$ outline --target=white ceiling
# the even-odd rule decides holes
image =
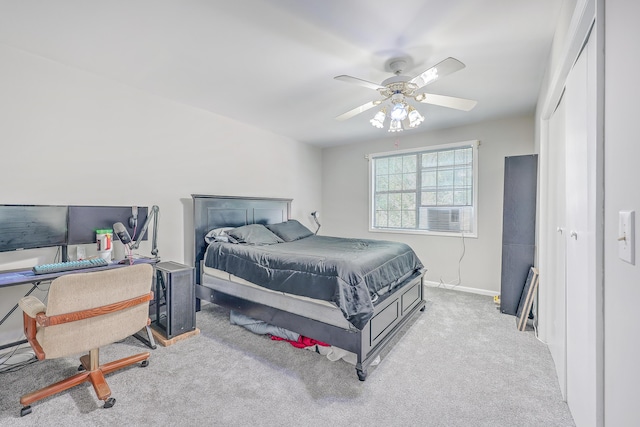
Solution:
[[[403,54],[411,54],[415,66],[405,74],[414,75],[450,56],[464,62],[467,67],[426,87],[428,92],[478,100],[476,108],[469,112],[422,104],[418,108],[427,118],[415,132],[487,120],[496,117],[533,111],[551,46],[553,32],[563,0],[238,0],[234,1],[194,0],[93,0],[20,1],[0,0],[0,43],[120,82],[152,94],[209,111],[304,142],[326,146],[388,136],[387,131],[374,128],[368,122],[376,111],[372,109],[344,122],[333,118],[357,106],[381,97],[375,91],[332,79],[336,75],[346,74],[378,83],[392,75],[383,68],[389,58]]]

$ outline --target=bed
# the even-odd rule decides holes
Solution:
[[[408,245],[385,241],[358,239],[344,239],[310,234],[291,237],[291,225],[297,222],[290,219],[291,199],[260,198],[202,195],[192,195],[194,212],[196,287],[197,307],[202,299],[267,323],[356,354],[356,374],[362,382],[367,378],[367,369],[385,347],[389,345],[402,327],[425,307],[422,284],[424,268]],[[208,239],[212,231],[231,227],[246,233],[269,229],[285,240],[255,245],[227,243]],[[387,255],[378,255],[379,250]]]

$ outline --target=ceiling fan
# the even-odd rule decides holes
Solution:
[[[477,101],[461,98],[432,94],[421,91],[423,87],[445,76],[460,70],[466,66],[455,58],[450,57],[413,77],[402,75],[404,71],[412,65],[411,57],[406,56],[389,59],[385,65],[385,70],[393,72],[394,76],[389,78],[378,84],[347,75],[338,75],[335,79],[373,89],[378,91],[382,99],[368,102],[336,117],[336,119],[342,121],[389,101],[389,113],[385,105],[370,121],[372,125],[382,129],[387,115],[391,118],[389,132],[401,131],[406,128],[415,128],[424,121],[424,117],[412,106],[407,103],[407,99],[413,99],[418,102],[446,107],[465,111],[469,111],[475,107]]]

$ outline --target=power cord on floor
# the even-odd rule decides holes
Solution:
[[[37,361],[35,354],[30,347],[25,347],[15,346],[12,350],[0,355],[0,373],[8,373],[17,371]]]
[[[0,355],[0,373],[6,373],[18,371],[24,367],[37,361],[37,359],[34,352],[30,346],[23,347],[22,344],[18,344],[8,351]],[[44,300],[46,303],[50,287],[51,281],[46,281],[44,282],[38,282],[34,284],[34,288],[45,293]],[[4,318],[0,319],[0,325],[10,317],[18,307],[17,303],[13,309]],[[57,254],[54,259],[58,259],[58,254]]]
[[[538,322],[537,307],[537,296],[534,301],[534,307],[533,314],[534,312],[534,317],[532,321],[532,325],[534,330],[534,335],[536,339],[546,345],[548,345],[548,343],[543,340],[539,337],[538,327],[537,322]]]
[[[448,283],[444,282],[442,276],[440,278],[439,283],[440,281],[439,287],[443,287],[448,286],[452,289],[460,285],[461,283],[461,262],[465,255],[466,251],[466,246],[464,233],[461,233],[462,243],[462,252],[458,261],[458,268],[457,266],[458,276],[456,282]]]

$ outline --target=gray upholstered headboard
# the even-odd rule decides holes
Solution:
[[[226,196],[204,195],[192,195],[193,201],[195,241],[195,253],[196,283],[200,283],[200,261],[204,259],[207,244],[204,239],[205,235],[214,228],[227,227],[237,227],[249,224],[271,224],[287,221],[290,217],[292,199],[264,198]]]

